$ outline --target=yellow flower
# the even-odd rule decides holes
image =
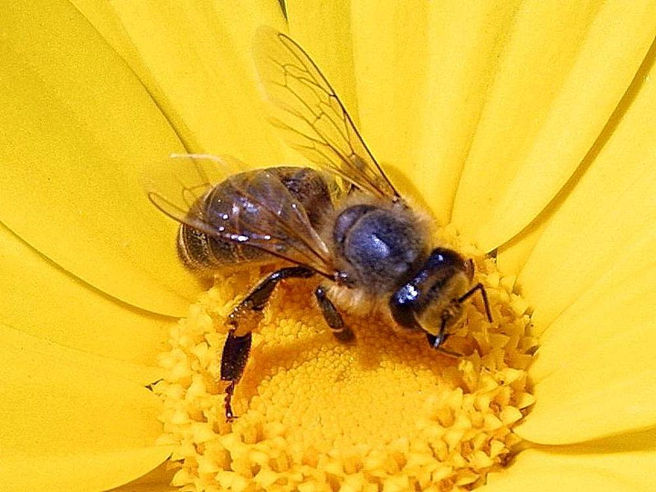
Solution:
[[[38,2],[34,0],[4,5],[1,23],[0,138],[3,166],[0,206],[3,296],[0,461],[0,482],[6,490],[103,490],[126,483],[166,460],[174,447],[155,443],[160,432],[158,399],[144,387],[163,375],[155,363],[178,316],[185,316],[200,287],[177,261],[174,244],[175,227],[143,200],[138,177],[141,168],[170,153],[189,150],[231,154],[258,166],[301,161],[279,141],[261,114],[251,66],[250,42],[257,26],[265,23],[290,32],[315,58],[357,119],[368,143],[394,180],[428,206],[440,223],[450,223],[482,251],[496,250],[499,269],[507,276],[517,275],[516,287],[533,310],[534,332],[541,337],[537,361],[530,369],[536,401],[531,413],[515,431],[526,447],[506,470],[492,474],[483,490],[649,490],[656,461],[656,423],[654,305],[656,102],[655,1],[541,2],[354,2],[347,5],[288,1],[288,24],[275,2],[227,3],[96,2],[89,0]],[[146,488],[167,490],[155,477]]]

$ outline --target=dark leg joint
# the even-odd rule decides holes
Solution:
[[[290,277],[301,278],[308,278],[313,276],[315,272],[307,267],[295,266],[280,269],[270,274],[255,287],[244,300],[242,304],[246,305],[253,310],[262,310],[270,298],[272,293],[279,281]]]
[[[334,335],[339,341],[347,343],[353,341],[355,337],[351,329],[344,324],[342,316],[337,310],[335,306],[327,296],[324,287],[320,285],[316,288],[315,293],[320,309],[325,320]]]

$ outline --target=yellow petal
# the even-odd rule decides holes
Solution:
[[[507,275],[519,275],[530,254],[547,224],[546,220],[537,219],[509,241],[500,246],[497,250],[497,263],[500,271]]]
[[[623,432],[656,426],[656,369],[654,320],[656,316],[656,284],[653,256],[650,270],[624,275],[621,282],[611,275],[575,303],[555,321],[543,337],[537,361],[531,373],[534,377],[536,403],[529,416],[517,429],[518,435],[533,442],[551,444],[563,444],[599,438]]]
[[[147,70],[137,48],[122,24],[113,3],[93,0],[71,0],[70,2],[81,12],[107,42],[125,61],[136,74],[148,89],[149,93],[159,102],[162,95],[158,93],[157,89],[146,81]],[[178,126],[178,122],[174,121],[175,127],[179,135],[187,135]],[[160,104],[160,110],[166,111]],[[186,129],[183,124],[181,128]]]
[[[645,0],[632,2],[629,9],[623,0],[587,2],[523,2],[517,10],[503,47],[469,152],[454,204],[453,221],[459,229],[467,231],[483,250],[488,250],[508,240],[530,223],[561,189],[589,151],[631,82],[656,34],[656,2]]]
[[[188,299],[195,297],[197,289],[192,276],[184,270],[177,258],[174,241],[175,224],[156,211],[144,196],[139,177],[141,167],[182,148],[178,139],[156,106],[130,71],[79,13],[68,2],[53,2],[44,10],[42,3],[27,1],[6,6],[0,21],[3,37],[3,76],[0,82],[0,150],[3,169],[0,182],[3,192],[0,201],[0,217],[9,228],[53,261],[100,290],[143,309],[172,315],[185,313]]]
[[[653,490],[653,475],[656,464],[655,434],[653,430],[648,432],[611,439],[588,446],[569,446],[565,448],[530,449],[520,453],[513,464],[501,474],[491,475],[488,485],[478,490],[482,492],[524,492],[528,490],[535,492],[551,492],[555,490],[567,492],[578,492],[584,490],[588,492],[649,492]]]
[[[179,488],[170,485],[175,471],[172,466],[168,461],[140,478],[110,491],[113,492],[179,492]]]
[[[161,446],[153,446],[114,452],[96,451],[68,457],[29,454],[31,455],[16,454],[11,450],[6,454],[0,467],[0,477],[3,481],[3,489],[9,491],[40,490],[56,492],[82,492],[107,490],[146,473],[167,458],[169,450]],[[54,444],[45,443],[49,446]]]
[[[58,361],[72,366],[76,366],[77,370],[84,371],[89,370],[119,377],[135,382],[142,386],[149,385],[162,378],[162,368],[151,365],[146,365],[135,363],[130,363],[99,355],[95,355],[82,350],[72,349],[46,339],[33,336],[20,330],[0,323],[0,337],[6,347],[19,347],[33,354],[45,354],[45,356],[56,352]],[[155,360],[150,360],[152,365]]]
[[[31,248],[0,224],[0,248],[2,255],[0,266],[0,316],[4,323],[46,340],[92,354],[139,364],[156,365],[156,355],[164,349],[169,329],[175,321],[171,318],[152,315],[111,298],[52,263]]]
[[[631,256],[632,262],[627,261],[625,270],[606,274],[550,324],[548,330],[541,336],[540,356],[531,368],[531,374],[534,381],[540,381],[559,370],[565,369],[590,350],[602,345],[612,344],[611,339],[617,336],[621,337],[638,329],[645,330],[640,345],[653,345],[656,340],[656,332],[651,328],[656,317],[656,279],[654,272],[656,253],[656,236],[652,235],[642,242],[645,247],[643,254]],[[613,358],[631,357],[631,354],[617,354]]]
[[[359,120],[354,70],[352,26],[351,19],[348,14],[350,1],[344,0],[329,2],[310,2],[301,0],[295,1],[286,1],[289,34],[311,55],[312,60],[319,66],[357,124]]]
[[[656,45],[650,51],[633,84],[585,165],[584,171],[568,186],[567,193],[551,207],[547,218],[547,225],[526,262],[518,279],[523,295],[535,309],[533,320],[539,334],[565,309],[604,275],[621,275],[628,268],[649,268],[653,241],[656,218],[656,127],[656,71],[654,65]]]
[[[361,129],[374,154],[382,161],[401,190],[419,195],[441,223],[448,222],[458,181],[476,129],[505,34],[512,21],[516,7],[514,2],[390,2],[353,2],[351,16],[354,28],[354,54]],[[412,184],[401,182],[404,175],[410,178]]]
[[[156,0],[135,2],[129,1],[112,2],[110,7],[90,0],[74,0],[75,4],[108,39],[112,45],[127,61],[181,135],[190,151],[234,155],[251,165],[279,164],[286,153],[291,154],[278,139],[260,109],[260,97],[256,87],[251,52],[253,35],[260,24],[268,24],[281,28],[285,25],[279,5],[276,1],[262,2],[210,2],[194,0],[164,4]]]
[[[140,385],[96,368],[85,358],[78,359],[52,345],[39,345],[36,350],[22,337],[8,336],[0,346],[0,358],[3,362],[2,382],[0,386],[0,418],[3,422],[0,443],[0,451],[3,457],[0,466],[0,480],[5,490],[103,490],[133,480],[164,461],[170,453],[168,446],[157,446],[155,442],[162,430],[157,418],[161,410],[159,401],[152,392]]]

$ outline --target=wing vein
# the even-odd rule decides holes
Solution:
[[[278,126],[285,130],[290,138],[290,145],[318,165],[327,168],[352,184],[375,195],[397,201],[400,197],[370,151],[334,89],[304,50],[289,37],[264,26],[259,30],[255,40],[255,57],[262,86],[268,99],[281,109],[286,116],[295,122]],[[305,144],[298,144],[295,140],[305,140]],[[319,147],[331,150],[319,152]],[[300,129],[307,127],[312,131]]]

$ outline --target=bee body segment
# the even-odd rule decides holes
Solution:
[[[301,204],[312,228],[317,229],[323,217],[333,209],[329,186],[324,175],[314,169],[298,167],[275,167],[270,169],[247,171],[234,175],[213,187],[192,206],[190,213],[217,231],[218,235],[212,235],[184,223],[180,227],[178,237],[178,254],[187,267],[200,273],[209,273],[231,266],[258,263],[262,264],[275,263],[280,261],[276,256],[249,244],[247,239],[252,238],[253,224],[257,224],[262,231],[274,231],[285,240],[285,232],[266,215],[260,205],[266,204],[276,208],[277,190],[267,193],[267,189],[255,184],[259,173],[266,173],[269,180],[275,179]],[[220,234],[227,230],[236,231],[231,240],[222,239]],[[244,234],[244,241],[240,241],[239,232]]]

